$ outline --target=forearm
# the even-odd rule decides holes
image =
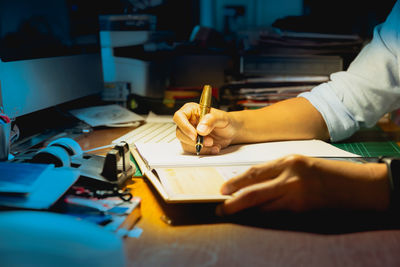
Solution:
[[[279,102],[273,105],[263,108],[255,110],[247,110],[230,113],[231,119],[237,130],[237,134],[232,143],[244,143],[268,141],[288,140],[309,139],[314,139],[329,140],[329,134],[325,123],[321,115],[309,101],[304,98],[299,97]]]

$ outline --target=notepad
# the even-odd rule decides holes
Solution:
[[[80,173],[75,169],[67,167],[61,167],[55,168],[53,164],[26,163],[0,162],[0,172],[1,176],[0,187],[0,206],[5,207],[43,210],[48,209],[61,198],[70,187],[76,182],[79,177]]]
[[[136,143],[132,148],[132,152],[142,172],[151,182],[166,202],[207,202],[222,201],[230,197],[220,193],[220,188],[225,181],[239,174],[254,165],[279,158],[291,154],[299,154],[312,157],[343,158],[349,158],[360,157],[359,155],[340,149],[326,142],[319,140],[298,140],[296,141],[287,141],[234,145],[228,147],[222,150],[220,154],[216,155],[202,155],[198,156],[183,151],[179,142],[165,143]]]

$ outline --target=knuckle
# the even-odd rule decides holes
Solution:
[[[179,115],[181,112],[179,109],[178,111],[174,113],[173,117],[173,121],[177,123],[178,121]]]
[[[299,167],[303,167],[307,165],[308,163],[308,157],[307,157],[303,155],[296,154],[292,154],[285,157],[284,158],[284,162],[290,167],[298,168]]]
[[[189,108],[193,106],[194,105],[196,104],[193,102],[188,102],[184,104],[183,107],[184,108]]]
[[[250,180],[257,179],[255,178],[259,177],[260,171],[260,167],[258,166],[253,166],[248,169],[246,177]]]

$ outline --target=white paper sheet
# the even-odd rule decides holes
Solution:
[[[177,141],[170,143],[139,143],[135,144],[141,156],[151,168],[163,167],[194,166],[252,165],[275,159],[291,154],[299,154],[314,157],[360,157],[359,155],[348,152],[338,148],[326,142],[318,140],[302,140],[300,141],[290,141],[272,142],[251,144],[239,145],[234,145],[224,149],[217,155],[202,155],[198,156],[193,154],[185,153],[182,149],[180,143]]]
[[[79,119],[83,121],[93,127],[100,126],[116,124],[127,123],[139,121],[144,121],[143,117],[121,106],[117,105],[105,105],[101,106],[96,106],[79,109],[71,110],[70,113]]]

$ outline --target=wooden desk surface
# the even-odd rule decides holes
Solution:
[[[215,204],[165,204],[144,178],[135,178],[129,185],[133,194],[142,198],[142,217],[136,226],[144,230],[139,238],[127,238],[124,243],[129,266],[400,266],[400,217],[392,214],[363,212],[341,212],[325,211],[300,214],[275,213],[259,214],[255,211],[247,211],[229,218],[219,218],[214,215]],[[87,136],[76,139],[84,150],[105,145],[115,138],[132,129],[126,128],[96,130]],[[388,128],[394,132],[399,133],[398,128]]]

